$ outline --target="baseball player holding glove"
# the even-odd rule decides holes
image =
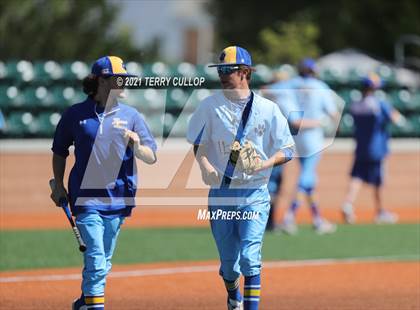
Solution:
[[[111,268],[111,261],[120,229],[125,217],[130,216],[132,209],[135,205],[134,199],[136,191],[137,175],[134,157],[152,165],[156,160],[156,144],[142,116],[133,108],[117,102],[123,90],[117,88],[116,77],[128,75],[121,58],[113,56],[99,58],[93,65],[91,74],[83,82],[84,91],[88,96],[86,100],[72,106],[66,110],[57,126],[52,147],[53,155],[53,170],[56,183],[51,197],[58,207],[64,199],[69,202],[73,214],[76,218],[76,224],[87,247],[84,253],[84,262],[81,297],[73,302],[72,310],[96,309],[104,309],[104,293],[106,277]],[[74,145],[75,162],[69,177],[67,194],[63,180],[70,145]]]
[[[244,49],[237,46],[231,46],[224,49],[219,57],[220,63],[211,66],[217,68],[222,87],[220,91],[202,101],[194,113],[190,121],[187,136],[187,140],[194,145],[194,151],[201,170],[203,182],[211,186],[209,193],[209,210],[212,215],[229,211],[232,217],[213,217],[210,221],[213,236],[217,246],[220,258],[220,274],[224,281],[227,291],[227,309],[240,309],[253,310],[258,309],[260,296],[261,248],[270,206],[270,196],[266,187],[272,166],[284,164],[292,158],[294,143],[287,124],[277,105],[251,91],[249,85],[253,69],[250,54]],[[239,288],[239,280],[241,273],[245,278],[243,297]],[[244,215],[256,212],[258,217],[250,219]]]

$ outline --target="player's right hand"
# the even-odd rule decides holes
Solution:
[[[54,202],[57,207],[61,207],[60,202],[61,201],[63,200],[68,201],[68,195],[64,185],[56,185],[50,196],[51,198]]]
[[[215,169],[202,169],[201,171],[202,175],[202,179],[205,184],[208,185],[219,185],[221,181],[217,172]]]
[[[127,129],[124,129],[124,138],[127,140],[130,147],[134,147],[133,146],[137,148],[140,144],[140,138],[138,134],[137,133]]]

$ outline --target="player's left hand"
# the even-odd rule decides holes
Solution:
[[[68,195],[67,191],[62,183],[60,184],[55,184],[54,182],[54,187],[52,188],[52,192],[50,196],[50,197],[54,202],[57,207],[62,207],[61,202],[64,201],[68,202]]]
[[[137,133],[127,129],[125,129],[124,132],[124,138],[127,140],[130,147],[138,147],[140,144],[140,138],[138,134]]]
[[[239,142],[235,141],[231,147],[231,154],[230,159],[236,166],[238,168],[247,174],[251,175],[259,171],[263,168],[263,161],[253,145],[250,141],[245,141],[245,143],[241,146]]]

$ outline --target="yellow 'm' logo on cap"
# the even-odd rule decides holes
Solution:
[[[223,50],[221,55],[220,57],[220,61],[222,61],[224,63],[228,64],[230,63],[235,64],[237,63],[237,59],[236,57],[237,55],[237,51],[235,46],[229,46]]]
[[[121,58],[114,56],[109,56],[110,64],[111,62],[112,72],[114,74],[126,74],[127,72],[125,68],[124,67],[123,61]]]

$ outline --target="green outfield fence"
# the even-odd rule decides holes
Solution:
[[[18,60],[12,61],[0,62],[0,138],[51,138],[56,125],[64,109],[72,104],[81,101],[85,96],[81,89],[81,81],[90,71],[89,64],[79,61],[60,63],[53,61],[33,61]],[[134,106],[144,113],[152,130],[155,135],[168,135],[181,137],[185,135],[187,122],[196,104],[209,94],[209,89],[219,88],[217,72],[204,65],[194,65],[187,63],[169,65],[159,62],[144,64],[129,62],[126,67],[129,72],[142,76],[171,76],[190,77],[201,76],[205,78],[205,84],[197,91],[187,87],[169,88],[165,96],[157,89],[152,88],[132,91],[127,99],[127,103]],[[391,132],[394,137],[420,137],[420,90],[406,88],[398,82],[392,69],[382,65],[378,73],[385,82],[385,87],[376,94],[387,100],[406,116],[408,121],[404,127],[391,126]],[[356,69],[340,74],[331,68],[322,71],[318,74],[346,103],[343,116],[337,133],[339,137],[352,136],[352,119],[348,112],[348,106],[351,101],[360,98],[361,94],[359,86],[363,73]],[[257,70],[253,76],[253,88],[257,89],[273,81],[278,74],[285,73],[289,76],[296,75],[296,68],[287,64],[274,67],[256,65]],[[190,110],[180,114],[185,104],[189,99],[192,103]],[[178,117],[183,118],[177,126],[173,126]]]

